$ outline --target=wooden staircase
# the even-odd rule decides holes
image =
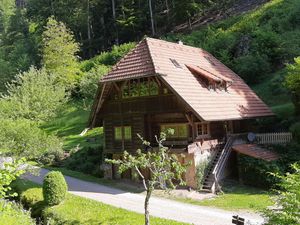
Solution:
[[[220,158],[224,145],[224,143],[217,151],[217,152],[214,157],[210,164],[209,164],[207,172],[205,176],[202,188],[202,191],[207,192],[211,192],[211,188],[212,188],[214,182],[214,178],[212,173],[216,165]]]
[[[229,137],[226,143],[223,147],[224,148],[220,148],[214,157],[211,164],[210,164],[202,186],[202,191],[215,193],[219,191],[220,190],[219,181],[223,178],[225,166],[231,152],[231,148],[234,141],[234,137]]]

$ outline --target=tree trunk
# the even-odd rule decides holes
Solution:
[[[152,1],[151,0],[147,1],[149,2],[149,8],[151,21],[152,37],[153,36],[155,35],[154,20],[153,15],[152,5]]]
[[[87,0],[87,22],[86,20],[87,24],[87,28],[88,44],[88,50],[89,58],[93,57],[92,56],[91,35],[91,31],[90,16],[90,2],[91,1]]]
[[[149,210],[149,202],[152,192],[152,190],[148,188],[147,191],[145,201],[144,207],[145,211],[145,225],[150,225]]]
[[[116,34],[115,40],[115,44],[118,45],[119,45],[118,30],[116,23],[116,9],[115,0],[110,1],[112,2],[112,14],[114,22],[114,26]]]

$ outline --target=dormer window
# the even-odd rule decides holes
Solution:
[[[170,58],[170,60],[176,68],[183,68],[181,66],[177,61],[177,60]]]
[[[195,75],[198,75],[201,81],[206,85],[209,90],[225,90],[225,92],[230,85],[231,85],[232,81],[232,80],[220,74],[216,74],[209,71],[199,66],[191,65],[186,65],[189,70]]]

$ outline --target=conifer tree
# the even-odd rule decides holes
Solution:
[[[66,27],[64,23],[56,21],[53,17],[49,17],[48,21],[42,36],[42,62],[47,71],[51,73],[56,75],[59,83],[64,84],[67,88],[71,88],[75,85],[78,80],[80,76],[80,72],[77,53],[79,52],[79,44],[75,42],[75,40],[72,32]]]

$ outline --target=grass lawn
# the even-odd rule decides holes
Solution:
[[[46,132],[54,134],[63,139],[64,146],[64,150],[68,151],[77,146],[82,147],[88,146],[92,147],[96,147],[102,144],[102,128],[97,128],[89,131],[83,136],[78,135],[87,127],[87,125],[90,111],[83,108],[83,103],[79,102],[73,102],[68,103],[56,118],[54,118],[50,121],[42,125],[42,127]],[[94,139],[88,143],[87,139]]]
[[[223,189],[224,193],[219,195],[214,198],[199,201],[188,199],[183,200],[187,203],[191,203],[203,206],[208,206],[220,208],[227,210],[240,210],[261,211],[274,204],[271,199],[271,194],[266,191],[256,188],[238,184],[237,182],[231,182],[224,184]]]
[[[227,182],[223,188],[224,194],[219,195],[212,199],[200,200],[202,201],[190,199],[171,196],[167,194],[158,193],[157,196],[166,198],[178,201],[197,205],[214,207],[221,208],[227,210],[241,210],[260,211],[264,209],[268,206],[272,205],[272,202],[270,198],[270,194],[266,191],[256,188],[238,184],[238,182]],[[77,178],[83,180],[109,186],[136,193],[144,192],[143,188],[135,187],[132,185],[120,182],[115,180],[111,180],[102,178],[97,178],[93,176],[63,168],[55,167],[44,167],[51,170],[56,170],[61,171],[65,175]],[[153,195],[156,195],[155,191]]]
[[[44,209],[43,215],[48,218],[51,218],[51,225],[57,224],[72,225],[76,224],[85,225],[97,225],[102,224],[117,225],[139,225],[144,223],[144,215],[108,205],[103,203],[80,197],[70,194],[68,194],[64,202],[57,206],[49,207]],[[22,202],[27,201],[26,204],[35,207],[36,204],[42,205],[41,200],[43,202],[42,189],[39,185],[29,181],[19,180],[14,185],[20,194]],[[153,217],[151,219],[151,224],[164,225],[176,225],[183,224],[185,223]]]

